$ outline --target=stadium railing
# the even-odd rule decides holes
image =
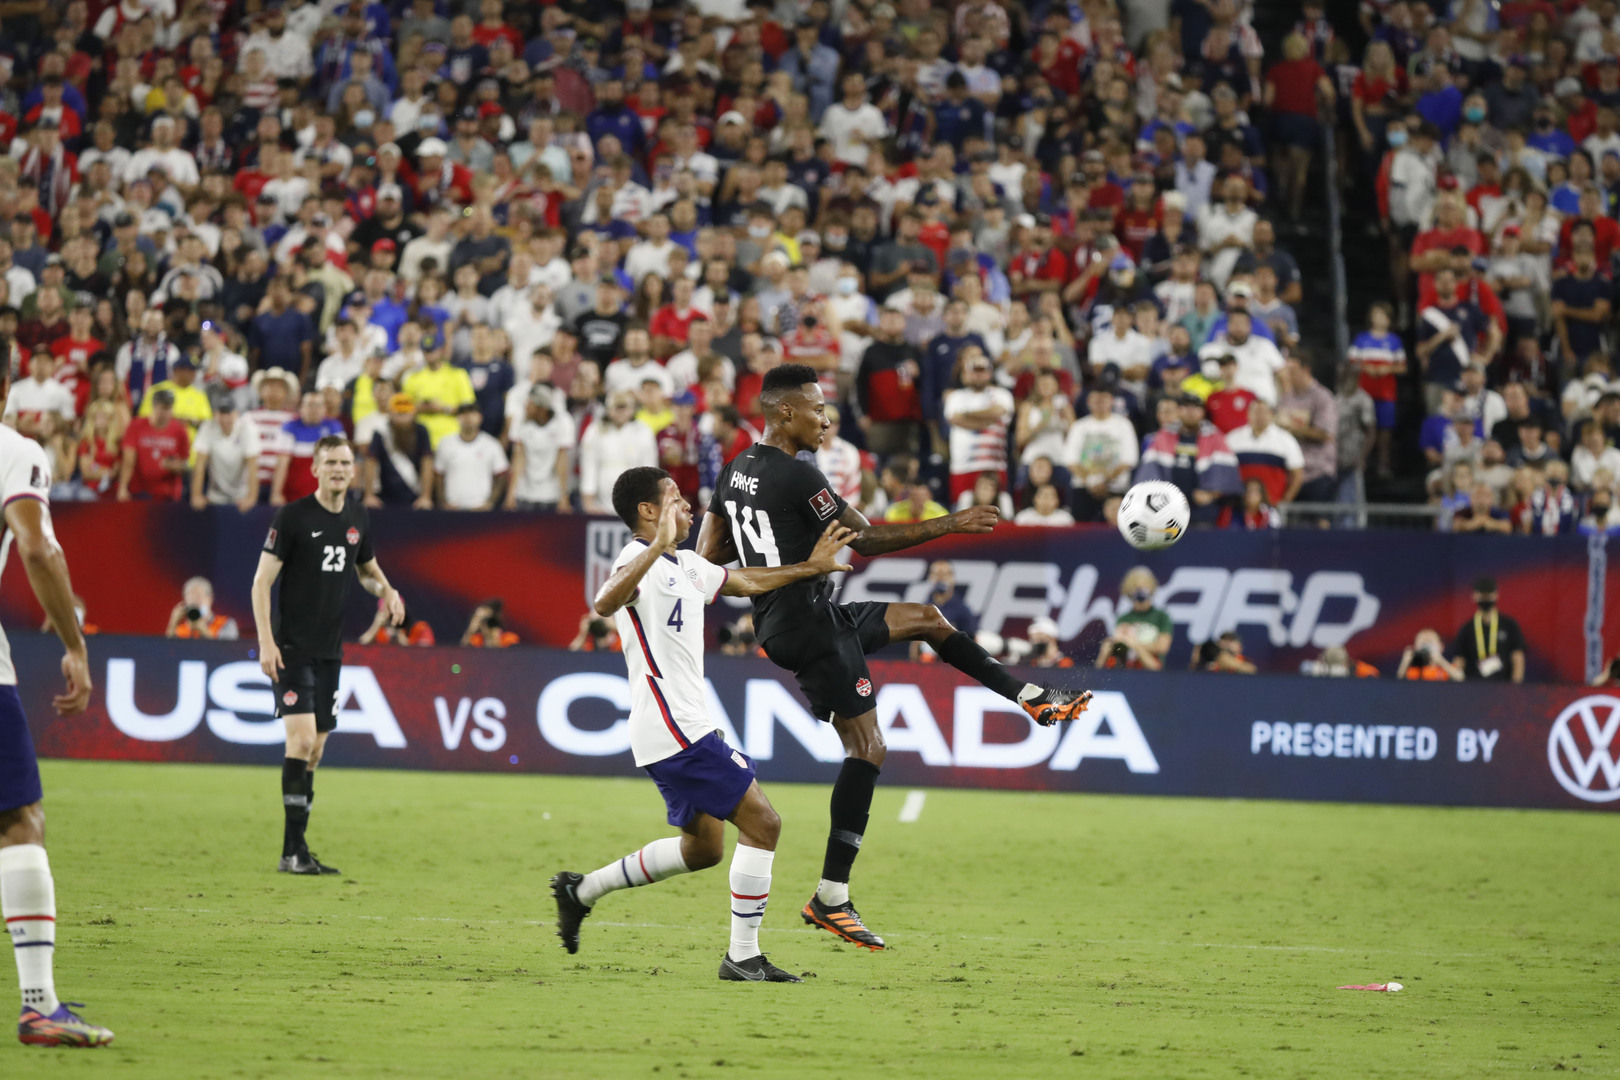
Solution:
[[[1418,504],[1373,503],[1362,504],[1293,502],[1277,507],[1287,527],[1315,527],[1325,518],[1337,529],[1387,529],[1432,531],[1442,514],[1441,507]]]
[[[1339,366],[1345,362],[1350,343],[1347,304],[1347,284],[1342,241],[1342,211],[1334,109],[1322,102],[1319,106],[1320,129],[1323,145],[1323,182],[1328,213],[1328,233],[1334,302],[1334,324],[1335,360],[1332,373],[1336,378],[1327,385],[1336,386]]]

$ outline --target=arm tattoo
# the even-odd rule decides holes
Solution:
[[[857,536],[851,545],[861,556],[872,556],[909,548],[949,534],[951,530],[951,517],[947,516],[916,523],[872,523],[852,507],[848,507],[840,520],[842,524],[857,531]]]

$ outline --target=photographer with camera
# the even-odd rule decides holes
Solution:
[[[464,646],[488,648],[506,648],[518,644],[520,639],[514,632],[504,629],[502,623],[504,601],[500,598],[492,598],[475,608],[468,626],[459,643]]]
[[[1120,595],[1131,602],[1131,608],[1115,618],[1114,632],[1101,643],[1096,666],[1100,668],[1127,668],[1159,671],[1172,642],[1173,624],[1167,612],[1154,606],[1154,598],[1159,584],[1154,574],[1146,566],[1138,566],[1127,572],[1121,582]]]
[[[622,645],[611,623],[590,611],[581,617],[577,634],[568,646],[568,651],[622,652]]]
[[[1462,668],[1446,660],[1443,651],[1443,644],[1437,632],[1431,629],[1422,629],[1416,636],[1413,644],[1405,649],[1396,672],[1396,679],[1416,681],[1463,681],[1464,675]]]
[[[172,609],[165,635],[169,638],[219,640],[239,640],[239,628],[236,620],[213,610],[214,590],[208,579],[199,576],[191,578],[183,585],[181,601]]]

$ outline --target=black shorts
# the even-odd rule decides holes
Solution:
[[[793,672],[816,717],[827,722],[835,715],[851,718],[869,711],[875,706],[875,691],[864,656],[889,643],[889,631],[885,621],[887,602],[865,602],[841,605],[826,603],[812,605],[794,627],[761,643],[769,659],[777,665]]]
[[[314,713],[316,720],[316,730],[321,733],[332,732],[336,726],[336,706],[342,660],[338,659],[316,659],[293,657],[283,654],[284,664],[280,679],[275,682],[276,716],[281,717]]]

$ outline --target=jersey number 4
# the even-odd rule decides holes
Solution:
[[[768,515],[765,511],[746,506],[739,508],[733,500],[727,500],[725,505],[732,524],[734,538],[744,566],[763,566],[774,567],[782,565],[779,551]]]
[[[341,572],[345,569],[346,553],[346,547],[334,545],[324,545],[323,550],[323,557],[321,567],[322,571],[333,572]]]

